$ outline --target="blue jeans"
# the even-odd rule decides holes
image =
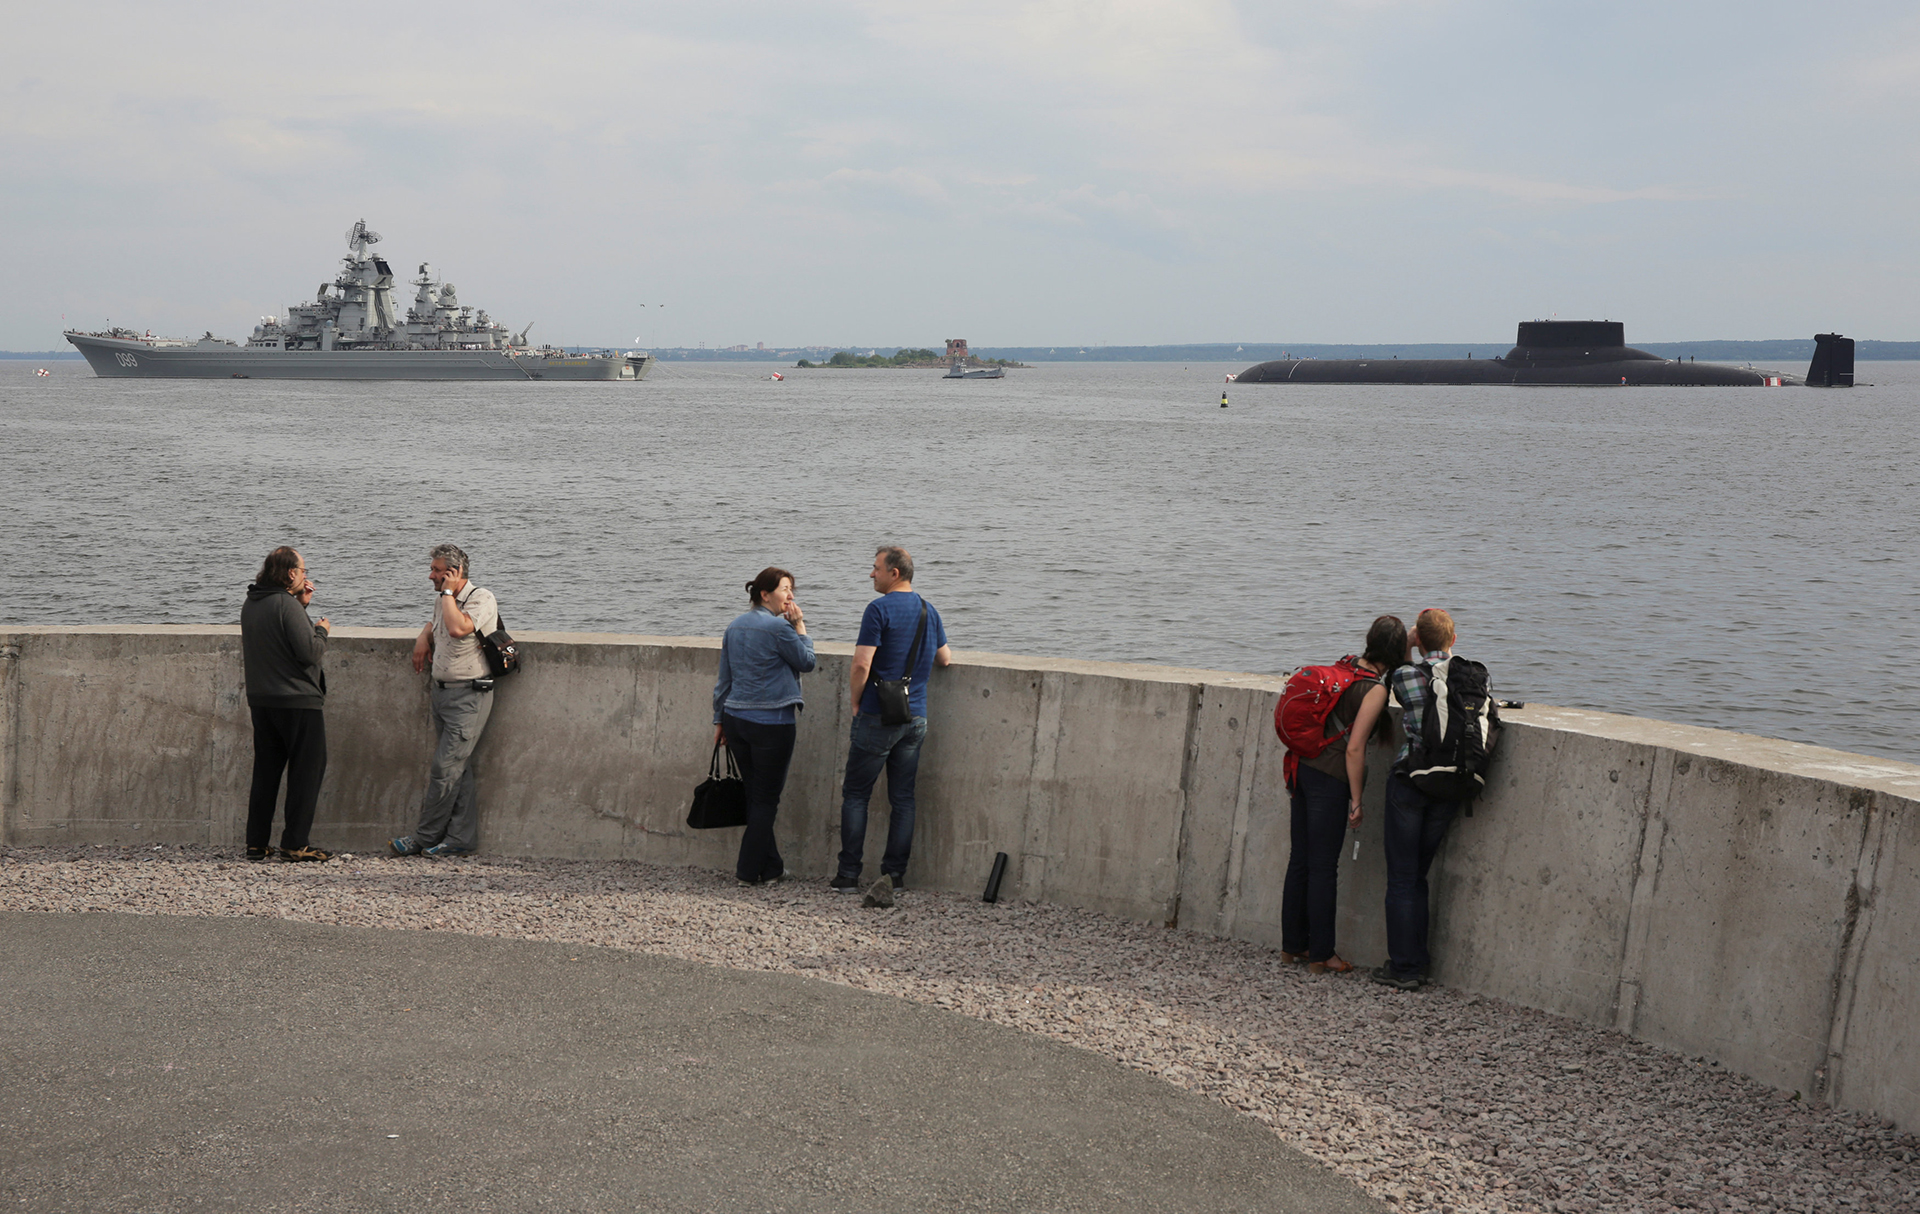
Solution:
[[[1458,803],[1435,800],[1424,795],[1402,774],[1390,775],[1385,792],[1384,845],[1387,876],[1385,912],[1390,968],[1398,976],[1424,975],[1430,962],[1428,950],[1429,908],[1428,871],[1459,809]]]
[[[859,713],[854,717],[844,782],[841,826],[842,846],[838,861],[838,876],[857,880],[862,872],[869,803],[873,787],[883,767],[887,774],[890,813],[887,844],[882,863],[883,875],[901,877],[908,863],[915,820],[915,786],[919,760],[927,729],[927,719],[917,716],[901,726],[883,727],[877,714]]]
[[[1283,951],[1321,962],[1335,954],[1335,923],[1338,865],[1347,827],[1350,788],[1348,782],[1302,764],[1298,769],[1291,804],[1291,848],[1283,892],[1281,916]]]
[[[747,819],[735,869],[739,880],[756,883],[780,877],[786,870],[772,829],[797,737],[797,726],[792,724],[773,725],[744,720],[729,713],[722,715],[726,745],[740,771],[746,793]]]

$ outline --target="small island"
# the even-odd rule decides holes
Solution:
[[[799,369],[878,367],[916,369],[947,369],[956,364],[966,367],[1026,368],[1027,364],[1005,359],[984,359],[971,355],[966,339],[948,339],[944,356],[929,348],[900,348],[891,356],[878,355],[877,351],[863,356],[843,349],[820,363],[802,359],[795,364]]]

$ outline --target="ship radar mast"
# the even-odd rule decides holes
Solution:
[[[367,253],[367,247],[382,240],[380,234],[369,229],[363,219],[357,221],[346,233],[346,240],[355,261],[365,260]]]

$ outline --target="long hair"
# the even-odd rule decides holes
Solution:
[[[1368,630],[1363,657],[1387,673],[1406,662],[1408,650],[1408,632],[1402,621],[1393,615],[1383,615],[1375,619]]]
[[[292,573],[301,563],[300,552],[289,546],[280,546],[268,554],[254,580],[257,585],[271,586],[290,591],[292,587]]]
[[[781,579],[793,580],[791,573],[778,567],[767,567],[744,585],[751,604],[760,605],[764,596],[778,589]]]
[[[1400,619],[1391,615],[1383,615],[1375,619],[1368,630],[1364,658],[1385,672],[1389,672],[1406,663],[1408,651],[1408,631]],[[1388,713],[1382,710],[1377,719],[1371,736],[1378,742],[1390,741],[1392,728]]]

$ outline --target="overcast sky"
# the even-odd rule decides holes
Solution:
[[[337,268],[346,228],[364,216],[403,277],[425,260],[498,320],[551,341],[636,345],[930,344],[957,335],[981,345],[1218,341],[1507,341],[1523,317],[1623,319],[1631,341],[1796,337],[1834,328],[1862,338],[1920,339],[1920,10],[1910,3],[1456,3],[1441,0],[736,3],[527,5],[465,1],[442,5],[10,4],[0,51],[0,216],[5,223],[0,349],[52,349],[64,324],[242,337],[259,316],[308,299]]]

